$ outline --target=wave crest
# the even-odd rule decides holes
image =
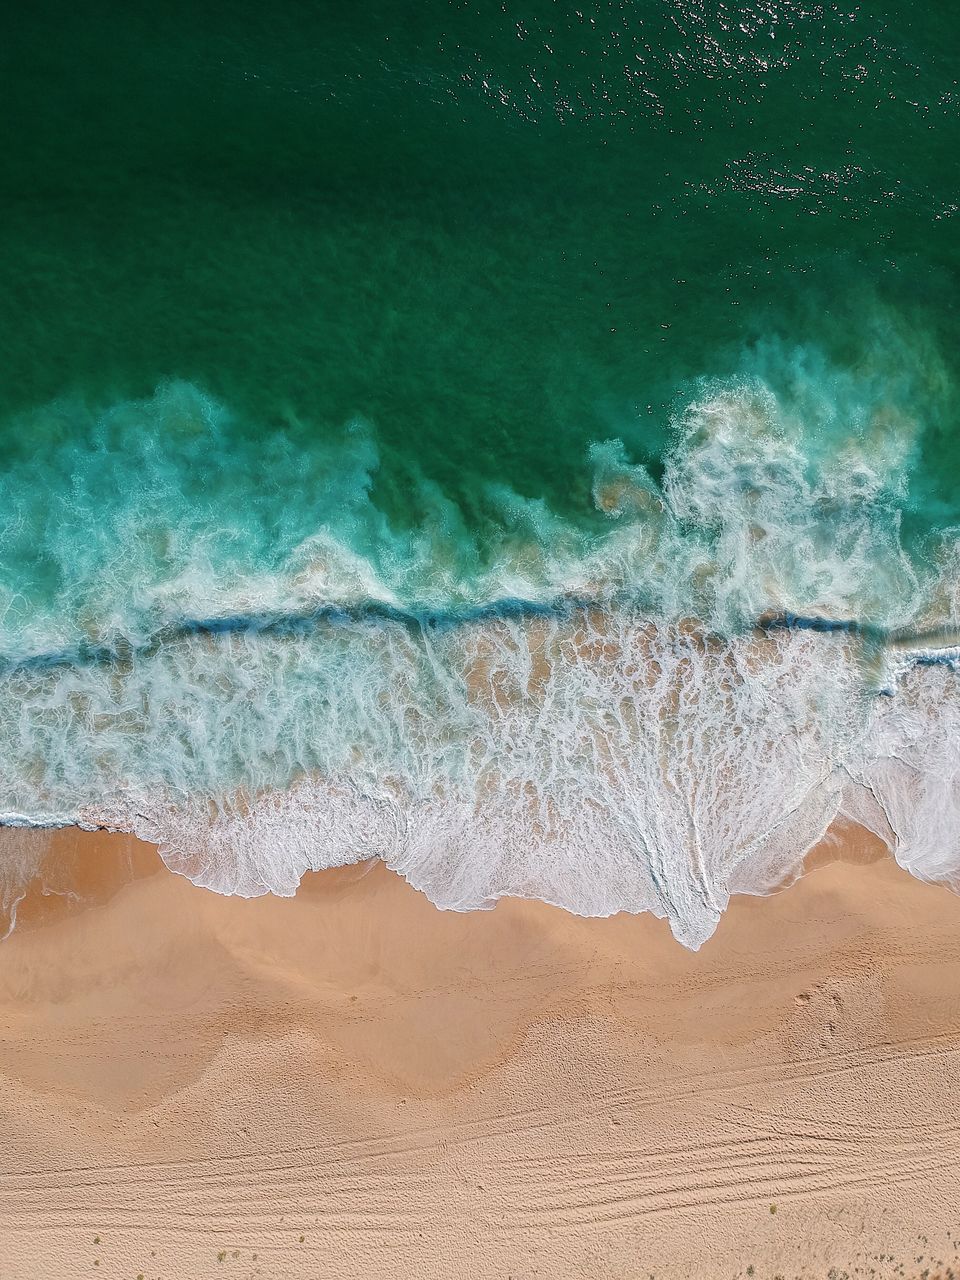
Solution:
[[[960,618],[960,536],[941,529],[908,553],[901,524],[922,429],[879,374],[840,375],[813,357],[770,348],[741,377],[704,385],[678,416],[656,479],[618,439],[595,444],[588,455],[593,506],[575,516],[497,484],[483,490],[471,526],[452,499],[419,480],[420,525],[399,530],[373,502],[378,453],[372,429],[356,424],[305,461],[283,438],[242,437],[228,412],[185,383],[65,429],[51,410],[32,429],[57,438],[42,486],[32,461],[10,467],[3,479],[0,555],[0,810],[7,821],[114,825],[158,842],[170,867],[224,893],[292,893],[304,871],[379,856],[444,908],[475,909],[508,894],[543,898],[585,915],[648,910],[668,919],[679,940],[696,948],[711,934],[732,892],[766,892],[789,877],[835,816],[846,815],[877,831],[912,872],[936,880],[956,879],[960,717],[953,660]]]

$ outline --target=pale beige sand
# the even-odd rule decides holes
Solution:
[[[165,872],[151,849],[124,837],[1,833],[1,856],[31,840],[42,875],[20,907],[20,926],[0,949],[0,1278],[12,1280],[82,1276],[358,1278],[705,1277],[960,1275],[960,897],[913,880],[863,838],[847,836],[812,859],[818,868],[770,900],[737,899],[713,940],[693,956],[650,917],[582,921],[540,904],[506,901],[490,914],[445,915],[381,866],[309,877],[296,900],[225,901]],[[80,887],[86,905],[40,894],[41,884]]]

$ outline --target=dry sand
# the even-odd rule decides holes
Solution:
[[[490,913],[444,914],[382,866],[309,876],[295,900],[223,900],[163,870],[153,849],[122,836],[5,832],[1,856],[30,841],[44,868],[20,909],[18,929],[0,948],[0,1266],[1,1280],[86,1276],[194,1280],[247,1277],[472,1278],[595,1277],[947,1276],[960,1262],[960,897],[913,880],[855,832],[818,851],[802,881],[768,900],[738,899],[700,954],[685,953],[651,917],[581,920],[540,904],[506,900]]]

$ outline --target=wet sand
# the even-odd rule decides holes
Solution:
[[[370,1277],[586,1278],[911,1276],[960,1274],[960,897],[910,878],[862,831],[846,829],[810,856],[808,875],[770,899],[736,898],[712,941],[691,955],[652,917],[581,920],[541,904],[507,900],[488,913],[444,914],[381,865],[308,876],[295,899],[223,900],[166,871],[153,848],[121,835],[0,831],[0,855],[37,867],[12,934],[0,948],[0,1276],[5,1280],[70,1277]]]

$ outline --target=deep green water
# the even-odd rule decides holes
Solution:
[[[373,425],[381,455],[374,497],[395,517],[410,519],[409,470],[438,483],[473,519],[478,484],[496,480],[567,511],[587,504],[586,444],[619,436],[639,460],[655,460],[664,447],[671,408],[695,378],[739,373],[751,345],[766,338],[814,350],[845,369],[870,360],[880,336],[895,327],[953,367],[957,345],[958,60],[950,6],[666,3],[460,5],[451,3],[70,5],[40,1],[8,21],[1,53],[5,121],[0,311],[3,356],[0,403],[4,420],[62,397],[81,399],[91,411],[150,394],[163,379],[188,379],[234,411],[238,438],[277,428],[304,454],[360,416]],[[924,449],[938,495],[957,513],[955,423],[933,417]],[[6,456],[49,447],[53,426],[5,429]],[[83,423],[59,420],[56,432],[84,436]]]
[[[465,610],[549,609],[571,592],[670,621],[690,613],[731,637],[765,614],[815,614],[885,630],[953,627],[960,495],[957,284],[960,277],[960,57],[950,5],[903,3],[546,3],[209,4],[40,0],[3,20],[0,98],[6,128],[0,183],[0,655],[6,665],[0,724],[7,816],[59,821],[139,787],[200,799],[229,787],[255,789],[367,762],[367,791],[403,770],[384,745],[456,722],[417,681],[441,679],[423,652],[401,679],[391,666],[399,651],[378,631],[361,680],[413,688],[411,706],[376,737],[359,702],[329,718],[331,687],[360,680],[340,640],[313,636],[310,657],[257,657],[247,678],[234,669],[261,626],[309,626],[318,609],[377,607],[463,620]],[[198,629],[220,648],[209,669],[181,651]],[[468,776],[437,747],[436,775]],[[176,764],[157,755],[170,735],[181,743]]]

